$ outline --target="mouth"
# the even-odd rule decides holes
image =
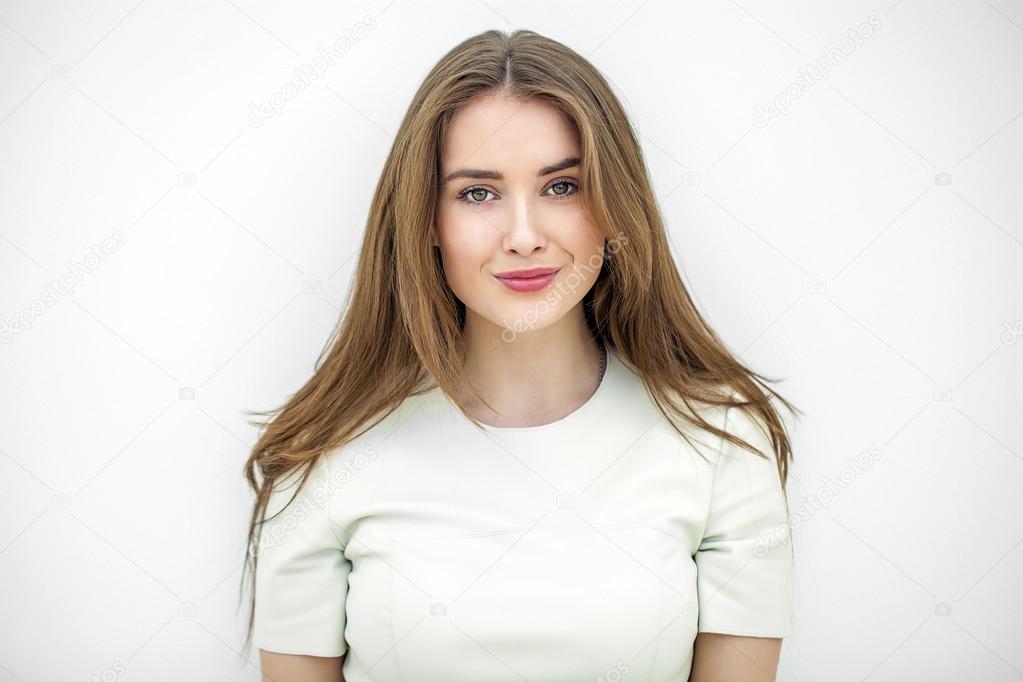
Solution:
[[[553,281],[562,268],[555,268],[543,267],[525,270],[509,271],[499,273],[494,275],[496,279],[508,288],[514,291],[523,292],[537,291],[546,287]]]

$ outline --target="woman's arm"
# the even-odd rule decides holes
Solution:
[[[262,682],[345,682],[342,670],[344,657],[326,657],[286,654],[271,652],[261,649],[260,654]]]
[[[693,662],[689,682],[775,682],[782,640],[778,638],[751,637],[702,632],[697,635],[694,644]]]

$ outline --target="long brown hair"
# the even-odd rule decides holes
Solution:
[[[693,403],[740,407],[767,427],[783,487],[791,455],[789,438],[771,400],[776,398],[794,413],[801,412],[764,384],[768,380],[740,363],[703,319],[690,297],[675,266],[636,135],[622,107],[603,77],[588,61],[564,45],[526,29],[508,34],[492,29],[467,39],[445,54],[420,85],[397,132],[374,193],[352,287],[342,319],[317,362],[313,376],[278,410],[249,413],[270,417],[244,468],[246,476],[257,497],[251,516],[245,562],[254,586],[257,557],[254,549],[274,481],[299,467],[305,467],[299,486],[304,485],[317,459],[376,425],[409,397],[438,386],[465,412],[453,389],[465,380],[463,337],[464,307],[447,285],[438,252],[432,247],[443,135],[455,111],[480,95],[500,93],[522,100],[536,98],[556,107],[577,132],[580,148],[581,198],[586,211],[614,247],[582,304],[593,337],[612,347],[641,376],[657,406],[683,438],[689,438],[674,416],[766,458],[753,446],[703,419]],[[253,588],[245,650],[250,646],[254,625],[255,593]]]

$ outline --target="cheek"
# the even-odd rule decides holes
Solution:
[[[478,217],[459,215],[457,211],[438,211],[438,237],[445,274],[452,289],[457,293],[478,285],[478,278],[484,265],[489,261],[493,248],[493,240],[481,224]]]
[[[565,249],[571,253],[575,264],[584,278],[595,280],[601,266],[604,243],[604,236],[590,220],[581,213],[574,222],[567,226],[563,239]]]

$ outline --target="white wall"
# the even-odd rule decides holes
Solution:
[[[243,411],[275,407],[304,381],[340,313],[374,184],[406,106],[428,68],[460,39],[489,28],[527,27],[559,39],[591,59],[612,81],[638,127],[680,267],[702,309],[734,350],[809,414],[794,427],[796,456],[790,487],[797,561],[795,634],[785,642],[779,680],[1011,680],[1023,675],[1022,575],[1023,393],[1023,78],[1023,6],[1010,0],[767,2],[418,2],[278,3],[241,0],[0,2],[0,589],[0,680],[256,680],[256,669],[237,660],[245,608],[235,609],[250,498],[240,468],[256,436]],[[284,93],[283,86],[348,30],[358,36],[304,91]],[[761,108],[791,87],[795,95],[777,117]],[[279,110],[260,119],[251,108],[273,98]],[[805,70],[818,62],[831,68],[825,80]]]

